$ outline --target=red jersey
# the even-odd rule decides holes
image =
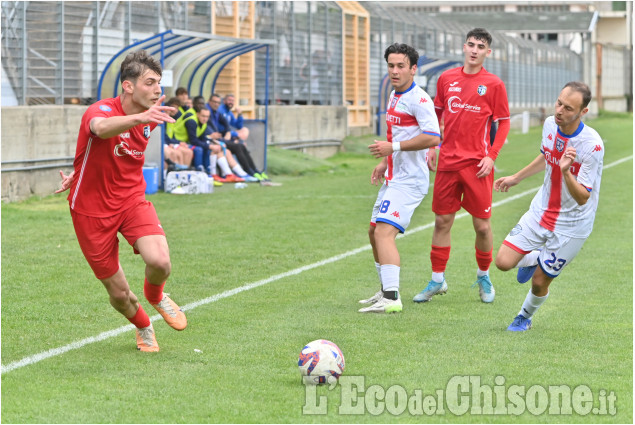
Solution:
[[[101,139],[94,135],[90,129],[90,123],[93,118],[102,117],[125,116],[120,97],[104,99],[90,106],[83,115],[79,131],[74,166],[75,175],[68,198],[71,209],[81,214],[96,217],[109,217],[121,212],[125,208],[145,199],[145,181],[143,177],[144,153],[152,130],[156,127],[156,123],[140,124],[111,138]]]
[[[444,137],[439,152],[438,169],[444,171],[455,171],[470,165],[476,164],[487,155],[490,149],[490,130],[492,122],[510,118],[506,89],[501,79],[482,68],[477,74],[466,74],[461,66],[442,73],[438,80],[436,96],[434,102],[436,110],[443,110],[444,128]]]

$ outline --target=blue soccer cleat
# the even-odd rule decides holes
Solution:
[[[513,331],[520,332],[529,330],[532,326],[532,322],[531,319],[529,319],[519,314],[509,326],[507,329],[509,331]]]
[[[239,177],[245,180],[245,182],[256,182],[261,181],[255,177],[248,174],[244,174],[246,175],[240,175]]]
[[[444,280],[442,283],[438,283],[431,280],[428,284],[426,288],[417,294],[413,297],[413,301],[419,303],[423,302],[427,302],[431,300],[433,296],[438,294],[441,295],[447,293],[448,287],[447,283],[444,278]]]
[[[493,303],[495,296],[495,291],[493,286],[490,280],[488,275],[485,275],[478,278],[476,282],[471,286],[479,285],[479,294],[482,302],[487,303]]]
[[[526,267],[522,267],[518,268],[517,277],[517,281],[522,284],[525,283],[531,279],[537,267],[537,264],[532,266]]]

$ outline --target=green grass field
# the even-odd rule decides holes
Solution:
[[[453,228],[452,253],[446,274],[449,284],[448,294],[422,306],[409,301],[430,279],[429,252],[433,218],[428,195],[417,211],[405,237],[400,239],[402,314],[393,315],[361,315],[357,301],[374,293],[379,286],[367,238],[368,221],[378,188],[368,184],[375,160],[358,148],[374,137],[353,139],[344,152],[324,162],[285,156],[285,152],[270,152],[270,171],[281,170],[288,161],[311,163],[299,172],[273,176],[282,187],[251,186],[240,191],[227,184],[210,195],[177,196],[162,193],[150,196],[168,236],[174,270],[165,288],[177,303],[187,307],[188,329],[178,333],[159,320],[154,322],[160,353],[137,353],[133,330],[120,330],[129,323],[110,307],[106,294],[86,263],[76,241],[65,196],[55,196],[2,206],[2,342],[2,423],[631,423],[633,419],[633,117],[610,115],[588,122],[604,137],[606,151],[600,201],[594,231],[577,258],[551,286],[551,295],[534,318],[534,328],[522,335],[505,331],[520,307],[530,286],[517,284],[514,272],[491,271],[497,298],[491,306],[481,303],[475,287],[474,235],[470,218],[459,215]],[[296,359],[304,344],[320,337],[337,343],[347,359],[341,386],[306,389],[300,382]],[[543,177],[538,174],[505,194],[494,194],[493,225],[495,250],[528,207],[534,191],[512,201],[510,197],[540,186]],[[500,176],[515,172],[538,154],[540,129],[535,127],[526,136],[513,131],[497,162]],[[141,297],[144,265],[122,238],[120,260],[134,291]],[[573,394],[573,413],[559,409],[550,389],[556,386]],[[487,412],[488,390],[494,391],[496,413]],[[153,310],[144,299],[144,308],[152,315]]]

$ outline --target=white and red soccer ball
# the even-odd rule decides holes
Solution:
[[[314,384],[335,383],[342,373],[345,367],[345,360],[342,352],[337,345],[330,341],[326,340],[320,339],[308,343],[302,350],[299,356],[298,365],[301,374],[305,383]]]

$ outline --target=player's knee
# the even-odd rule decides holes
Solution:
[[[435,231],[437,231],[446,232],[450,230],[452,225],[453,220],[452,219],[445,216],[437,215],[435,218]]]
[[[495,260],[495,264],[498,269],[502,271],[508,271],[515,267],[515,264],[508,258],[506,258],[502,255],[498,254]]]
[[[491,227],[489,221],[480,221],[474,224],[474,226],[475,232],[479,235],[483,237],[487,237],[491,232]]]
[[[171,263],[168,253],[163,254],[154,256],[153,258],[148,261],[147,266],[151,268],[154,274],[160,274],[165,280],[170,275],[171,271]]]

